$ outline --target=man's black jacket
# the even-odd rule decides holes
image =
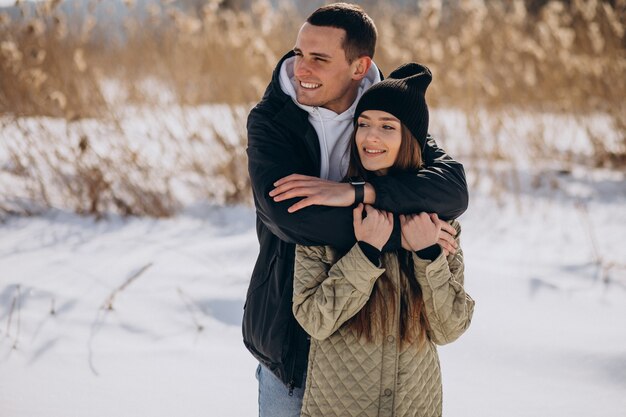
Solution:
[[[347,251],[355,242],[351,208],[311,206],[291,214],[286,210],[295,200],[276,202],[268,195],[276,180],[294,173],[316,176],[320,173],[320,147],[316,132],[308,121],[308,113],[296,106],[290,97],[281,90],[279,76],[282,61],[294,55],[291,51],[279,62],[263,98],[251,111],[248,118],[248,164],[257,215],[256,223],[260,249],[247,294],[243,320],[243,336],[245,345],[256,358],[290,387],[300,387],[306,366],[309,345],[307,335],[294,318],[292,312],[293,273],[295,244],[310,245],[328,245]],[[456,218],[467,209],[468,195],[463,166],[446,155],[430,137],[423,155],[426,167],[415,174],[387,175],[370,180],[376,191],[376,207],[399,214],[425,212],[438,213],[442,219]],[[394,233],[387,248],[396,249],[400,247],[400,234],[397,220],[394,225]]]

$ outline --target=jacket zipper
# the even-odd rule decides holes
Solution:
[[[288,395],[292,398],[293,394],[295,386],[295,381],[294,376],[295,372],[295,368],[299,351],[299,347],[298,338],[297,336],[298,332],[297,325],[295,329],[296,336],[296,340],[293,358],[292,361],[290,372],[290,381],[287,386],[289,391],[288,390]]]
[[[295,367],[297,351],[296,349],[296,353],[292,362],[291,373],[290,371],[291,377],[290,381],[287,386],[289,391],[288,390],[288,395],[292,398],[295,386],[294,374],[295,372]]]

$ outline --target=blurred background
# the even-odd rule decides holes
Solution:
[[[244,416],[257,414],[255,361],[242,344],[240,326],[245,296],[258,249],[246,157],[246,116],[265,90],[278,59],[294,46],[298,29],[308,14],[326,2],[311,0],[0,0],[0,417],[137,416]],[[430,111],[430,132],[447,152],[464,164],[470,195],[469,209],[462,216],[466,288],[477,302],[472,326],[459,341],[440,349],[444,387],[444,415],[468,417],[586,416],[623,417],[626,406],[626,143],[626,0],[398,0],[394,1],[358,1],[373,18],[380,34],[374,62],[387,74],[405,61],[420,61],[432,70],[434,78],[427,95]]]
[[[108,212],[168,217],[194,198],[231,202],[249,201],[243,149],[245,145],[245,117],[250,107],[261,97],[277,60],[292,47],[300,24],[322,1],[214,0],[47,0],[38,2],[2,0],[0,11],[0,150],[8,160],[0,166],[0,213],[33,213],[49,207],[62,207],[82,213],[100,214]],[[432,109],[443,111],[433,117],[431,132],[473,170],[476,158],[515,163],[540,160],[559,161],[559,170],[571,170],[571,164],[622,170],[626,164],[626,2],[622,0],[516,0],[512,1],[446,0],[398,1],[385,2],[359,1],[375,20],[380,34],[375,60],[385,75],[402,62],[419,61],[432,68],[435,78],[427,96]],[[497,176],[496,189],[515,187],[519,179]],[[445,142],[450,136],[464,139]]]

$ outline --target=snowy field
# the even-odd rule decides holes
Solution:
[[[241,344],[240,327],[244,297],[257,249],[253,210],[243,207],[197,206],[170,220],[116,219],[98,222],[57,211],[38,218],[10,218],[0,229],[0,417],[139,416],[254,416],[256,408],[255,362]],[[574,174],[563,179],[563,189],[570,187],[577,198],[567,197],[566,192],[509,196],[500,204],[478,190],[473,193],[470,208],[462,218],[467,290],[478,301],[472,327],[458,342],[440,349],[444,381],[444,407],[446,416],[589,416],[622,417],[626,408],[626,249],[622,241],[626,228],[626,192],[623,175],[599,172]]]
[[[57,210],[32,218],[10,217],[0,224],[0,417],[204,417],[255,416],[257,397],[254,360],[242,345],[240,325],[244,299],[257,251],[253,209],[243,206],[227,207],[194,203],[174,218],[164,220],[110,217],[100,221]],[[466,287],[477,303],[473,322],[467,333],[456,343],[440,348],[444,382],[444,415],[451,417],[591,416],[622,417],[626,415],[626,288],[626,180],[623,172],[585,169],[575,165],[539,164],[517,152],[524,134],[504,131],[495,139],[508,138],[512,141],[504,148],[517,155],[515,168],[505,162],[494,164],[488,175],[466,158],[472,144],[455,139],[467,137],[457,113],[435,113],[444,147],[466,164],[470,189],[470,208],[461,218],[466,265]],[[560,126],[565,144],[584,153],[590,147],[582,135],[564,133],[572,124],[547,122],[548,126]],[[15,178],[5,175],[0,182],[0,197],[15,188]],[[3,132],[8,140],[20,141],[19,132],[8,125]],[[189,130],[201,129],[204,118],[186,118]],[[512,119],[509,126],[532,126]],[[607,127],[600,118],[594,124]],[[141,130],[136,136],[151,136]]]

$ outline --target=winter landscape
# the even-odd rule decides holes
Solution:
[[[180,82],[184,74],[204,87],[192,57],[185,68],[170,66],[167,79],[158,69],[144,77],[106,67],[105,52],[91,52],[85,45],[63,46],[79,37],[53,38],[54,21],[29,12],[18,22],[0,19],[0,340],[0,417],[254,416],[257,412],[256,362],[242,344],[241,327],[244,299],[258,249],[245,160],[245,116],[269,77],[270,64],[252,78],[241,97],[235,91],[201,93]],[[598,87],[603,74],[624,74],[624,2],[610,2],[574,2],[561,10],[550,1],[560,19],[571,12],[571,27],[594,3],[598,13],[592,19],[606,36],[601,54],[572,49],[577,60],[607,58],[597,75],[568,72],[584,96],[565,94],[560,79],[550,80],[542,63],[533,61],[538,91],[529,99],[524,88],[485,84],[454,94],[454,79],[445,74],[432,94],[431,130],[441,146],[465,165],[471,204],[461,218],[466,288],[477,304],[470,329],[455,343],[439,348],[444,384],[444,416],[456,417],[587,416],[622,417],[626,411],[626,184],[624,77]],[[247,20],[209,0],[203,16],[171,13],[181,35],[181,49],[190,55],[199,48],[245,49],[238,39],[207,40],[213,23],[226,35],[230,19]],[[260,30],[272,55],[249,58],[272,61],[285,47],[274,33],[279,23]],[[482,5],[490,19],[498,12],[471,0],[463,3],[465,17],[479,19]],[[386,71],[416,51],[401,50],[381,56]],[[435,77],[452,55],[445,43],[443,58],[431,50]],[[609,6],[623,29],[610,39],[603,24],[610,21]],[[29,35],[16,35],[39,17],[46,24]],[[229,64],[210,63],[202,71],[235,71]],[[276,15],[254,4],[253,15],[280,20]],[[565,102],[547,100],[540,90],[549,90]],[[67,75],[46,63],[64,61]],[[199,20],[202,29],[189,29],[186,18]],[[120,62],[132,69],[133,56],[121,55]],[[97,94],[76,93],[97,84]],[[162,51],[164,66],[177,59]],[[480,78],[478,69],[471,67],[466,76]],[[47,51],[40,60],[32,47]],[[516,105],[493,105],[508,98]],[[540,10],[548,25],[551,11]],[[242,64],[242,72],[261,62]],[[104,77],[93,65],[116,77]],[[486,28],[473,34],[482,40]],[[522,105],[530,99],[542,105]],[[237,84],[225,76],[220,82]]]
[[[0,238],[0,332],[0,408],[3,416],[235,416],[255,415],[256,406],[255,361],[242,345],[240,325],[244,298],[257,251],[253,210],[248,206],[195,205],[168,219],[126,218],[112,217],[99,221],[57,209],[36,217],[9,217],[3,223]],[[479,185],[471,189],[470,208],[461,218],[466,263],[466,286],[478,303],[471,328],[458,342],[440,349],[444,378],[446,416],[621,416],[626,406],[626,281],[626,248],[621,241],[626,228],[626,189],[623,173],[601,170],[576,169],[569,173],[545,170],[546,184],[536,188],[524,183],[519,191],[502,193],[500,204]]]

